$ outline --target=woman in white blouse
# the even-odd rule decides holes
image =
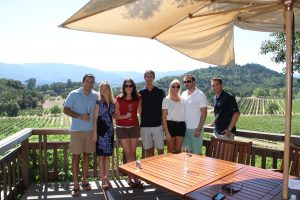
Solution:
[[[184,120],[184,108],[183,101],[180,96],[180,81],[176,79],[171,82],[169,89],[168,94],[163,100],[162,107],[162,122],[166,137],[168,152],[173,153],[179,153],[181,150],[181,148],[185,134],[186,126]]]

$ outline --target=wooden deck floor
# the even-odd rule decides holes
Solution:
[[[57,200],[60,199],[72,199],[77,200],[86,199],[91,200],[95,199],[100,200],[104,200],[103,192],[101,186],[101,181],[90,181],[91,186],[92,190],[88,191],[80,190],[80,196],[73,198],[70,194],[73,187],[73,183],[61,182],[54,182],[43,184],[37,184],[33,183],[31,186],[21,198],[23,200],[51,199]],[[134,200],[138,199],[147,200],[180,200],[177,197],[153,186],[148,184],[145,184],[143,189],[134,188],[134,189],[129,187],[125,180],[111,180],[113,187],[110,191],[113,196],[116,200]]]

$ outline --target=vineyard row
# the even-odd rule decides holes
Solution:
[[[264,115],[269,114],[268,112],[268,108],[270,104],[270,103],[274,103],[278,105],[278,110],[276,110],[274,114],[276,114],[280,115],[285,113],[285,100],[283,99],[265,99],[252,97],[248,97],[246,98],[241,98],[238,102],[239,109],[241,113],[241,114],[248,115]],[[292,106],[293,108],[293,113],[300,113],[300,101],[299,99],[295,99]]]

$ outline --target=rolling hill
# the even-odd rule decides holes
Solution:
[[[109,81],[113,86],[117,86],[121,84],[124,79],[129,77],[138,82],[143,81],[143,73],[130,71],[109,71],[99,70],[94,68],[90,68],[83,66],[67,64],[53,63],[22,64],[12,64],[0,63],[0,78],[19,80],[24,83],[27,79],[34,78],[37,80],[37,85],[48,84],[55,82],[67,82],[68,78],[75,82],[80,82],[84,74],[89,73],[94,74],[96,78],[96,82],[101,82],[99,81],[105,80]],[[181,70],[176,71],[156,72],[156,79],[170,75],[181,75],[187,71]]]

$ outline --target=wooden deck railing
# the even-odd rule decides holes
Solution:
[[[21,193],[23,188],[29,188],[31,180],[37,180],[41,182],[56,181],[62,181],[69,179],[71,169],[71,156],[69,152],[69,141],[48,141],[48,137],[51,135],[68,135],[69,131],[66,129],[29,129],[27,128],[5,139],[0,141],[0,199],[15,199],[16,196]],[[267,166],[267,160],[271,160],[272,168],[277,168],[278,159],[283,159],[283,151],[264,148],[254,146],[251,159],[251,165],[254,166],[259,159],[261,164],[257,167],[266,168]],[[247,138],[254,138],[275,141],[284,141],[284,136],[280,134],[258,132],[239,130],[237,135]],[[119,176],[118,167],[119,164],[123,163],[124,154],[116,153],[121,151],[117,142],[115,142],[115,152],[112,159],[111,166],[111,175],[115,177]],[[97,176],[97,157],[93,156],[90,166],[92,176]],[[300,136],[291,136],[291,142],[296,145],[300,145]],[[38,141],[32,142],[29,140],[31,136],[38,136]],[[207,150],[209,146],[209,140],[204,140],[204,146]],[[205,132],[211,133],[213,129],[210,127],[205,127]],[[33,179],[31,178],[33,174],[38,174],[38,179]],[[139,142],[139,148],[141,148],[141,142]]]

